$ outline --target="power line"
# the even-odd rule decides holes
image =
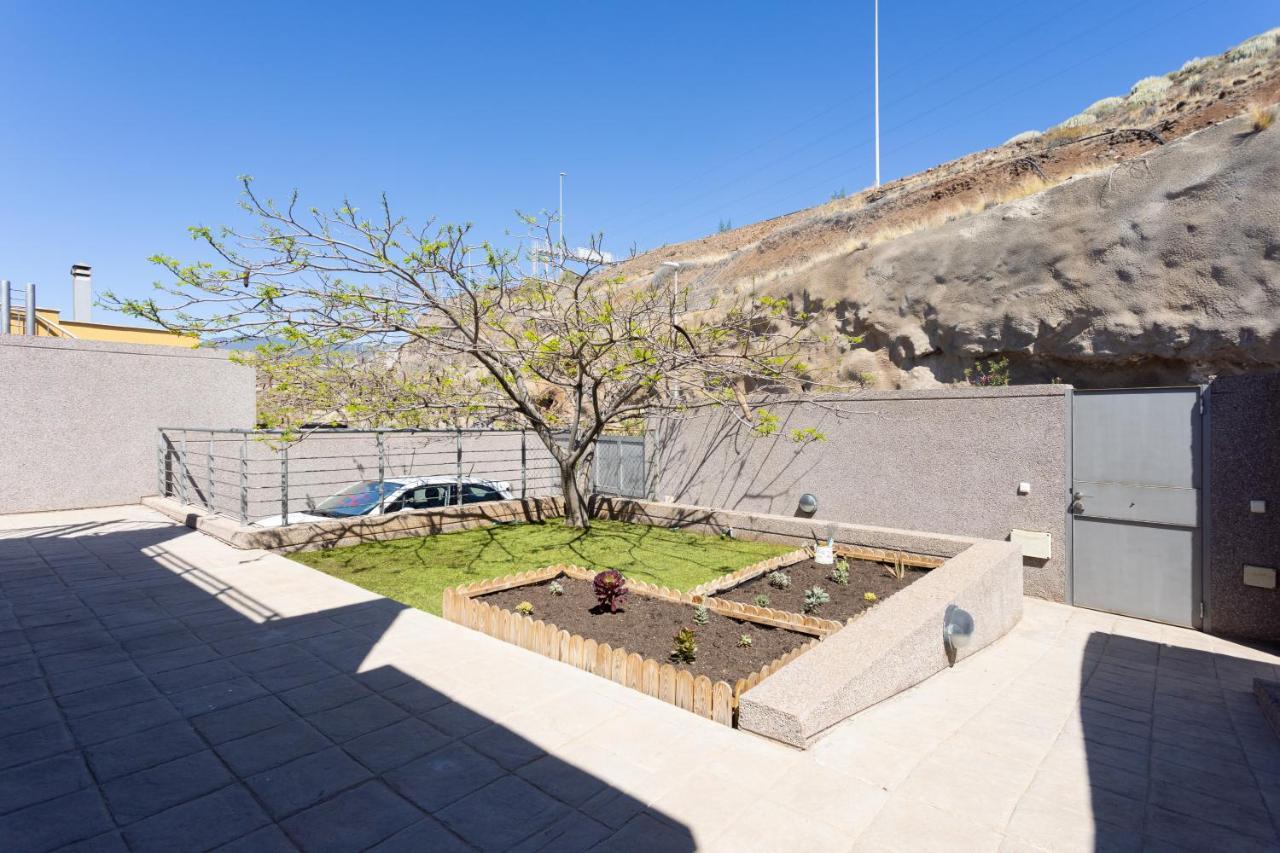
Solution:
[[[833,161],[841,159],[866,147],[870,141],[863,141],[840,151],[756,189],[693,216],[677,220],[677,225],[707,217],[718,210],[733,206],[817,169]],[[919,112],[888,129],[892,132],[903,129],[940,110],[955,103],[1028,65],[1043,60],[1043,53],[1028,59],[953,96],[942,102]],[[1052,50],[1058,50],[1108,25],[1151,1],[1144,0],[1066,39],[1058,41]],[[1088,58],[1018,91],[1023,92],[1040,85],[1045,81],[1084,64],[1123,45],[1117,44],[1109,48],[1091,54]],[[1162,19],[1167,21],[1209,1],[1203,0]],[[672,210],[679,210],[688,206],[687,203],[673,206]],[[658,217],[651,217],[641,224],[655,221]],[[1154,27],[1140,32],[1144,33],[1159,28]],[[839,128],[826,136],[835,135]]]
[[[798,154],[861,122],[860,120],[845,123],[799,147],[790,150],[751,170],[686,200],[681,206],[685,206],[741,183],[744,178],[789,160]],[[794,125],[788,130],[773,136],[743,153],[732,157],[702,174],[699,182],[727,165],[790,135],[793,131],[834,111],[861,96],[854,95],[840,100]],[[987,57],[980,55],[952,67],[897,97],[904,99],[927,90],[954,77],[957,73],[982,62]],[[1048,22],[1067,15],[1092,0],[1078,0],[1072,5],[1064,8],[1050,18],[1022,30],[997,44],[1006,45],[1040,29]],[[661,213],[649,216],[637,221],[633,215],[655,202],[664,200],[666,196],[655,196],[648,201],[631,208],[632,215],[614,224],[616,228],[644,225],[661,217]],[[900,70],[884,75],[884,80],[892,80],[904,72]],[[1152,0],[1139,0],[1139,4],[1131,4],[1124,13]],[[997,13],[984,21],[984,25],[1001,16]],[[968,32],[981,29],[981,24]]]

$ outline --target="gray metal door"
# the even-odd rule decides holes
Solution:
[[[597,441],[594,464],[592,474],[594,491],[628,497],[647,498],[645,453],[645,440],[643,436],[602,436]]]
[[[1200,567],[1202,419],[1201,389],[1195,387],[1074,392],[1072,434],[1072,554],[1073,600],[1076,605],[1189,627],[1200,625],[1201,571]]]

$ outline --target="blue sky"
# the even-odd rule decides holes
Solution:
[[[516,226],[513,210],[555,209],[558,171],[566,171],[566,237],[577,244],[598,230],[615,253],[706,235],[725,219],[739,225],[823,202],[836,190],[856,191],[872,182],[871,2],[559,3],[89,3],[0,1],[0,278],[39,283],[44,304],[70,309],[69,265],[89,262],[98,288],[143,295],[160,273],[145,260],[156,251],[195,258],[185,227],[238,221],[236,175],[252,174],[263,193],[281,197],[297,186],[310,204],[331,205],[346,195],[369,207],[384,189],[406,215],[472,222],[495,240]],[[1191,56],[1213,54],[1280,22],[1280,4],[1266,0],[1067,0],[1063,2],[884,0],[881,11],[882,170],[885,181],[1063,119],[1100,97],[1124,93],[1137,78],[1174,69]]]

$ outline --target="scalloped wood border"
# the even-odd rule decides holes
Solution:
[[[842,623],[719,600],[698,594],[680,592],[627,578],[629,592],[685,605],[703,604],[714,612],[736,619],[812,634],[814,638],[732,684],[724,681],[712,682],[706,675],[695,677],[689,671],[574,634],[555,625],[476,600],[478,596],[545,581],[562,574],[582,580],[591,580],[596,572],[574,565],[558,565],[443,590],[442,613],[445,619],[590,672],[725,725],[736,727],[736,713],[740,696],[841,627]]]

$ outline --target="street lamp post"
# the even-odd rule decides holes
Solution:
[[[880,133],[879,100],[878,65],[878,0],[874,0],[874,123],[875,145],[875,186],[879,187],[881,183],[880,162]]]
[[[559,174],[559,196],[558,211],[559,233],[559,243],[563,251],[564,243],[564,179],[568,174],[562,171]]]

